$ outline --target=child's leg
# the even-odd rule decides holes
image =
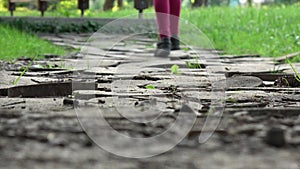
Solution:
[[[178,35],[179,31],[179,20],[181,8],[181,0],[168,0],[170,4],[170,31],[171,35]]]
[[[160,34],[160,38],[165,37],[170,37],[170,19],[169,21],[170,6],[169,2],[174,0],[154,0],[154,6],[155,8],[157,21],[159,33]]]

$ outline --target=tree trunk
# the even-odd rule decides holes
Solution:
[[[208,0],[195,0],[195,1],[192,5],[192,7],[196,7],[207,6],[208,2]]]
[[[252,0],[248,0],[248,4],[251,8],[253,5],[253,4]]]
[[[123,0],[117,0],[117,3],[119,8],[123,7]]]
[[[105,0],[104,6],[103,9],[105,11],[112,10],[112,9],[114,5],[114,0]]]

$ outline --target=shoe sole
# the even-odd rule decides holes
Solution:
[[[163,49],[157,49],[157,50],[154,55],[156,57],[168,57],[170,53],[171,52]]]
[[[179,47],[175,47],[177,48],[171,48],[172,51],[177,50],[181,50],[181,48]]]

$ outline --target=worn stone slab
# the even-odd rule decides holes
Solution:
[[[223,63],[241,63],[246,64],[253,63],[257,63],[262,64],[260,63],[269,64],[275,64],[274,59],[270,58],[264,58],[258,57],[260,58],[223,58],[223,56],[221,56],[222,62]]]
[[[241,73],[264,73],[283,70],[285,69],[278,66],[274,66],[273,64],[267,64],[263,63],[259,64],[254,64],[248,63],[250,64],[227,64],[223,65],[225,69],[225,72],[228,73],[238,72]]]
[[[192,58],[188,53],[184,51],[179,50],[177,51],[171,51],[170,55],[169,56],[170,59],[173,60],[187,59],[191,59]]]
[[[240,110],[247,111],[249,115],[254,116],[269,116],[267,117],[276,116],[295,117],[297,117],[299,114],[299,109],[295,108],[261,108],[245,108]],[[232,109],[226,109],[226,112],[236,112],[236,110]]]
[[[61,106],[63,105],[63,98],[0,98],[0,111],[1,117],[4,117],[1,113],[5,114],[5,117],[10,118],[14,118],[16,114],[16,116],[21,117],[25,115],[34,114],[40,115],[41,116],[46,114],[47,115],[56,115],[58,119],[60,117],[59,116],[64,114],[67,116],[71,116],[75,117],[76,115],[72,107],[65,106]]]
[[[91,68],[87,70],[86,70],[82,73],[88,74],[103,75],[114,75],[116,73],[117,69],[118,68],[110,67],[95,67]]]
[[[152,90],[154,89],[148,90],[144,89],[140,89],[136,91],[129,91],[125,90],[124,92],[121,88],[121,90],[116,90],[113,92],[102,91],[88,90],[74,90],[73,93],[74,94],[76,98],[81,99],[85,99],[85,100],[98,97],[113,97],[111,96],[125,97],[144,96],[148,96],[163,97],[168,95],[172,95],[169,93],[163,93],[162,91],[158,90]]]
[[[235,76],[233,77],[227,78],[226,80],[222,82],[222,81],[219,83],[224,83],[225,81],[227,88],[232,87],[257,87],[262,85],[263,83],[263,82],[260,78],[252,76]],[[225,87],[225,84],[224,85]]]
[[[120,60],[96,60],[98,61],[92,60],[88,60],[90,59],[84,60],[66,59],[64,63],[66,64],[64,66],[67,68],[85,69],[89,69],[95,67],[113,67],[118,65],[124,61]]]

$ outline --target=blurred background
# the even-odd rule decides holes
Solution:
[[[229,54],[257,54],[268,57],[277,57],[282,56],[300,51],[300,0],[182,0],[182,7],[181,19],[190,22],[199,28],[212,42],[215,48],[221,50]],[[89,0],[89,8],[84,11],[84,18],[119,18],[123,17],[138,18],[140,12],[135,8],[135,0]],[[47,0],[48,4],[48,8],[45,12],[45,17],[62,17],[79,18],[82,12],[78,8],[78,0]],[[33,17],[41,15],[37,4],[38,0],[16,0],[21,2],[16,3],[16,8],[14,12],[14,16],[28,16]],[[91,21],[86,25],[74,25],[72,29],[57,26],[53,28],[54,25],[40,26],[41,29],[51,28],[51,32],[71,32],[74,30],[79,33],[97,31],[99,26]],[[0,16],[9,16],[11,15],[8,9],[8,0],[0,0]],[[136,2],[146,1],[148,7],[142,11],[145,13],[154,11],[152,0],[136,0]],[[32,27],[25,25],[30,28],[25,31],[35,30],[37,26]],[[300,61],[299,55],[291,61],[296,62]],[[20,28],[24,31],[24,23]]]
[[[183,0],[181,5],[185,8],[211,7],[258,7],[271,6],[294,5],[300,5],[300,0]],[[96,16],[91,13],[96,12],[110,11],[114,12],[122,10],[127,10],[134,9],[134,0],[89,0],[89,9],[86,16]],[[48,7],[48,12],[53,12],[52,15],[70,16],[78,14],[77,7],[77,0],[50,0]],[[22,15],[30,15],[28,14],[34,15],[31,10],[37,9],[37,1],[33,0],[23,0],[22,2],[18,3],[16,11],[28,12],[25,14]],[[6,15],[2,13],[8,11],[8,0],[0,0],[0,11],[2,15]],[[144,0],[147,1],[149,6],[149,10],[153,10],[152,6],[153,4],[153,0]]]

